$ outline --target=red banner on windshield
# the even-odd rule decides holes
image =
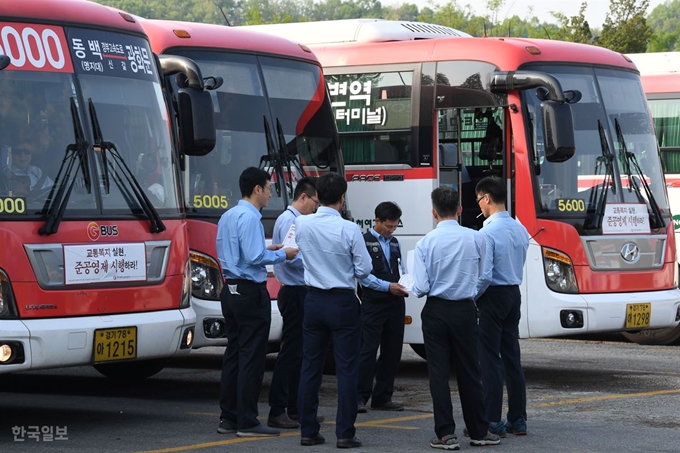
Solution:
[[[10,57],[12,63],[6,68],[10,70],[27,71],[54,72],[74,73],[73,67],[64,31],[62,27],[51,25],[28,24],[0,22],[0,53]]]

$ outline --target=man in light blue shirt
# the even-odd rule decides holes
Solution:
[[[354,425],[357,413],[357,378],[361,336],[361,309],[356,293],[357,281],[366,278],[372,270],[371,261],[358,225],[341,217],[340,213],[344,207],[347,182],[340,174],[329,172],[319,178],[316,187],[321,206],[314,215],[296,217],[296,241],[303,259],[305,280],[308,290],[304,305],[303,336],[303,353],[299,392],[298,408],[300,412],[301,444],[307,446],[325,443],[317,418],[318,403],[324,362],[329,344],[332,340],[338,380],[338,407],[336,419],[337,448],[354,448],[363,445],[355,436],[356,430]]]
[[[404,332],[405,298],[408,294],[404,287],[398,283],[400,278],[400,270],[404,273],[401,249],[398,240],[392,235],[399,224],[402,212],[395,202],[381,202],[375,209],[374,227],[364,234],[366,248],[372,260],[373,271],[367,278],[360,281],[362,288],[362,343],[359,367],[358,396],[358,413],[367,413],[366,405],[370,397],[372,409],[392,411],[403,411],[403,405],[392,401],[395,380],[401,357]],[[376,364],[376,355],[379,349],[380,354]]]
[[[274,274],[281,284],[277,299],[277,303],[283,319],[281,346],[273,372],[269,395],[270,410],[267,425],[277,428],[290,429],[298,428],[299,424],[295,421],[298,417],[297,402],[302,352],[302,334],[303,306],[307,291],[305,284],[302,256],[299,252],[293,260],[280,263],[274,265]],[[309,177],[303,177],[296,184],[293,203],[278,217],[274,226],[273,243],[283,243],[297,217],[314,213],[317,209],[319,202],[316,191],[316,179]]]
[[[280,431],[261,424],[258,420],[258,400],[263,380],[268,337],[271,320],[271,302],[266,285],[267,272],[265,266],[296,258],[297,248],[282,248],[281,243],[266,247],[260,210],[267,205],[271,194],[270,174],[252,166],[242,172],[239,179],[239,186],[243,197],[236,206],[226,211],[219,220],[216,241],[216,248],[225,281],[221,295],[221,303],[228,343],[224,356],[220,388],[220,403],[221,413],[218,433],[236,432],[238,437],[257,437],[278,436]]]
[[[486,413],[490,423],[490,431],[504,437],[508,431],[518,435],[526,435],[526,386],[520,358],[519,331],[521,296],[519,286],[522,282],[528,245],[529,235],[525,227],[509,215],[505,206],[507,190],[504,180],[496,176],[489,176],[480,180],[476,186],[477,202],[486,219],[481,231],[486,237],[486,252],[484,270],[478,281],[477,303],[480,313],[480,359],[483,371],[483,384]],[[503,386],[504,378],[508,396],[507,424],[502,420]]]
[[[449,379],[451,362],[454,366],[464,419],[469,432],[471,444],[475,446],[495,445],[500,442],[499,437],[488,432],[489,425],[485,417],[478,359],[478,336],[476,307],[473,299],[476,294],[476,283],[483,269],[485,250],[485,240],[483,234],[460,226],[458,222],[461,212],[458,193],[455,189],[444,186],[435,189],[431,194],[434,216],[437,227],[416,243],[413,275],[414,281],[413,292],[417,297],[428,296],[421,314],[424,343],[427,359],[430,389],[432,396],[436,437],[429,442],[432,448],[455,450],[459,448],[453,416]]]

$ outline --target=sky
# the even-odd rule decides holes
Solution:
[[[552,11],[561,12],[569,17],[577,15],[581,4],[585,1],[588,5],[585,12],[585,17],[591,28],[601,28],[609,11],[610,1],[606,0],[505,0],[498,17],[499,21],[514,15],[524,18],[534,15],[543,21],[557,23],[550,13]],[[487,0],[456,0],[459,6],[470,4],[475,15],[483,15],[488,14],[486,7]],[[446,0],[405,0],[403,2],[414,3],[420,8],[428,6],[430,2],[437,4],[447,4]],[[650,0],[647,15],[659,4],[664,4],[664,0]],[[382,0],[383,5],[404,3],[401,1]],[[529,8],[533,8],[533,14],[529,14]]]

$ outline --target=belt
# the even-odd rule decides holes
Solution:
[[[326,289],[318,288],[310,286],[306,286],[309,291],[320,292],[332,293],[347,294],[355,294],[356,290],[354,289],[342,288],[334,288]]]
[[[224,283],[231,284],[248,284],[255,285],[259,286],[266,285],[266,282],[255,282],[250,280],[244,279],[232,279],[226,278]]]
[[[455,302],[453,303],[460,302],[471,302],[475,303],[473,298],[467,298],[459,300],[446,299],[438,296],[429,296],[428,295],[427,300],[437,301],[448,302]]]

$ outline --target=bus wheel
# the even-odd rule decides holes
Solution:
[[[410,344],[411,347],[416,354],[425,360],[427,360],[424,344]]]
[[[651,329],[634,332],[622,332],[623,336],[632,342],[644,345],[663,345],[680,344],[680,325],[676,326],[677,327],[662,329]]]
[[[97,364],[93,366],[98,372],[111,379],[128,381],[145,379],[158,373],[164,368],[169,359],[149,359],[151,360],[105,364]]]

